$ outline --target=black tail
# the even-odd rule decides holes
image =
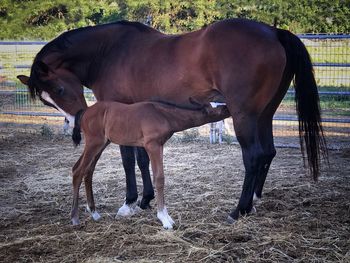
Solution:
[[[85,111],[81,110],[80,111],[79,110],[75,116],[74,126],[73,130],[72,137],[73,142],[76,147],[80,144],[81,140],[81,127],[80,129],[81,118],[84,112]]]
[[[292,78],[294,74],[294,81],[296,108],[299,122],[299,136],[302,152],[304,157],[304,151],[306,150],[309,167],[311,174],[316,181],[319,175],[320,159],[320,152],[322,152],[324,159],[328,161],[328,156],[326,144],[321,123],[321,118],[319,101],[319,97],[311,60],[307,49],[298,37],[288,31],[284,30],[278,29],[278,37],[286,52],[287,60],[287,68],[291,71],[286,74],[291,74]]]

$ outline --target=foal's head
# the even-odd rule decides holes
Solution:
[[[37,97],[46,105],[53,107],[60,111],[70,121],[70,125],[74,125],[74,116],[78,111],[86,108],[87,106],[83,93],[83,86],[77,77],[71,72],[69,70],[62,67],[57,67],[53,68],[46,64],[40,60],[35,60],[32,66],[30,76],[20,75],[16,77],[24,84],[28,86],[32,98],[34,99]]]

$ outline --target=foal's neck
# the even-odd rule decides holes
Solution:
[[[175,132],[181,131],[186,129],[203,125],[210,122],[215,122],[223,119],[229,117],[229,114],[225,107],[220,107],[213,109],[213,108],[193,110],[186,109],[175,107],[168,107],[158,104],[159,109],[166,118],[171,126],[172,131]]]

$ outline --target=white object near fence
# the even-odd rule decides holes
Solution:
[[[222,136],[224,128],[224,120],[221,120],[221,121],[210,123],[210,143],[212,144],[217,142],[218,141],[221,145],[222,141]],[[211,106],[214,108],[215,108],[220,105],[226,105],[226,103],[212,102],[210,102]]]

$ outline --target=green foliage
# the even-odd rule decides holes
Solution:
[[[38,0],[0,0],[0,39],[41,39],[48,40],[67,30],[84,26],[93,25],[124,19],[132,20],[150,24],[154,27],[168,33],[179,33],[198,29],[217,20],[236,17],[253,19],[290,30],[296,33],[350,33],[350,0],[321,0],[317,1],[303,0],[288,1],[280,0],[192,0],[188,1],[182,0],[175,1],[165,0],[55,0],[48,1]]]
[[[1,0],[0,5],[0,26],[2,29],[0,32],[0,38],[5,39],[41,39],[45,40],[50,39],[56,36],[61,32],[75,28],[102,23],[105,16],[109,16],[113,13],[119,13],[118,5],[112,1],[66,0],[54,0],[50,1],[34,0]]]

